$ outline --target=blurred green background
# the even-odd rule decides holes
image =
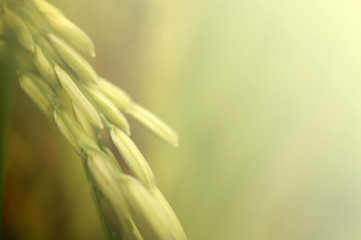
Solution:
[[[94,41],[98,56],[91,62],[99,74],[113,81],[132,95],[133,99],[147,107],[173,126],[180,136],[180,148],[174,149],[155,138],[135,122],[131,122],[134,140],[154,169],[159,187],[170,202],[181,221],[190,239],[306,240],[361,240],[361,2],[354,0],[301,0],[288,1],[244,0],[137,0],[52,0],[63,12],[88,33]],[[17,88],[9,137],[5,200],[4,231],[5,239],[104,239],[80,161],[56,129],[40,112],[21,90]]]

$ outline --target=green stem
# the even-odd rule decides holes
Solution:
[[[6,147],[6,135],[8,128],[10,113],[12,98],[12,94],[14,78],[14,72],[12,68],[12,57],[10,53],[11,50],[9,49],[6,56],[9,61],[0,63],[0,240],[2,236],[2,226],[3,204],[4,189],[5,173],[5,169]]]

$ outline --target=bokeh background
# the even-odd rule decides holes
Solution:
[[[174,149],[155,138],[135,122],[131,122],[134,140],[154,169],[158,185],[173,207],[184,226],[190,240],[246,239],[251,240],[361,240],[361,2],[354,0],[273,0],[135,0],[51,0],[72,20],[87,32],[94,41],[98,56],[91,62],[99,74],[113,81],[133,96],[133,99],[149,108],[176,129],[180,137],[180,148]],[[8,144],[4,223],[4,239],[82,239],[97,240],[103,237],[81,163],[54,126],[40,112],[18,87],[15,94]]]

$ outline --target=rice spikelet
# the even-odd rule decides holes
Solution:
[[[14,12],[5,7],[3,9],[4,14],[4,18],[6,22],[10,28],[12,30],[23,47],[32,53],[34,52],[35,45],[34,42],[32,35],[29,29],[20,16]]]

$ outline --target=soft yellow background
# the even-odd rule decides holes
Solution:
[[[98,73],[112,80],[132,95],[135,100],[153,111],[176,129],[180,137],[180,148],[174,149],[155,138],[135,122],[131,122],[134,139],[154,169],[158,185],[170,202],[182,222],[190,240],[246,239],[251,240],[361,240],[361,10],[361,2],[354,0],[292,0],[222,0],[145,0],[141,1],[121,0],[53,0],[54,4],[62,9],[67,16],[86,31],[94,41],[98,56],[92,63]],[[101,239],[102,235],[80,162],[53,126],[40,113],[23,93],[18,89],[13,116],[8,165],[5,225],[7,233],[19,237],[14,239]]]

